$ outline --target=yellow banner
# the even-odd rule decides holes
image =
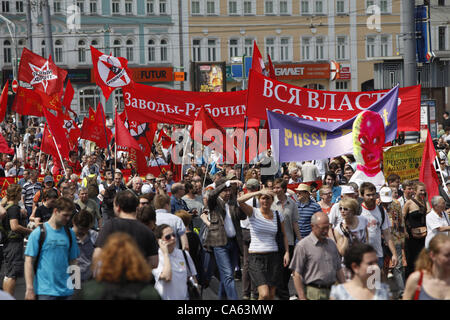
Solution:
[[[411,180],[419,180],[420,169],[422,161],[423,150],[424,148],[424,143],[418,143],[416,144],[411,144],[393,147],[384,152],[383,161],[383,170],[385,177],[388,177],[389,175],[394,173],[399,175],[401,180],[402,181],[406,179]]]

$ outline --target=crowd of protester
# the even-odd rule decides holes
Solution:
[[[357,167],[353,155],[314,161],[284,163],[274,172],[267,171],[263,163],[273,161],[270,151],[252,164],[239,165],[213,164],[208,155],[190,154],[178,181],[174,181],[174,171],[138,176],[124,151],[115,158],[88,141],[81,140],[79,147],[62,166],[39,150],[44,125],[34,118],[22,124],[8,119],[2,125],[2,133],[15,154],[0,154],[0,177],[17,177],[16,183],[10,183],[0,203],[2,261],[4,273],[2,299],[13,299],[17,278],[24,277],[26,284],[25,299],[53,300],[74,299],[192,299],[192,289],[202,293],[214,276],[219,282],[218,299],[310,299],[449,299],[450,259],[450,199],[444,187],[440,187],[441,195],[428,200],[425,184],[417,181],[401,181],[397,174],[386,177],[387,184],[380,188],[368,182],[359,185],[349,181]],[[436,148],[440,158],[441,172],[450,184],[448,160],[450,132],[439,132]],[[157,144],[150,165],[171,163],[168,150]],[[81,279],[74,279],[73,288],[66,285],[73,266],[79,267]],[[238,293],[235,281],[242,281],[242,292]],[[288,289],[292,279],[296,291]],[[378,281],[369,281],[373,275]]]

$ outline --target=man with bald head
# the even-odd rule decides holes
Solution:
[[[330,224],[327,214],[320,212],[316,212],[311,218],[312,232],[296,245],[292,259],[289,267],[294,273],[294,283],[299,300],[329,300],[331,286],[337,281],[343,283],[345,279],[341,263],[341,258],[337,249],[335,242],[327,237]]]
[[[138,176],[137,176],[132,179],[132,188],[128,190],[130,190],[136,197],[138,197],[142,194],[141,190],[143,185],[143,179]]]

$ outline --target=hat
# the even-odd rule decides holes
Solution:
[[[43,128],[44,126],[45,128],[45,124],[43,123],[42,122],[39,126]]]
[[[381,202],[388,203],[392,202],[393,201],[392,194],[392,190],[388,187],[382,187],[380,190],[380,198]]]
[[[237,177],[234,173],[230,173],[225,177],[229,180],[233,180],[238,178]],[[255,180],[254,178],[253,180]]]
[[[302,183],[294,190],[297,191],[308,191],[306,192],[311,193],[310,188],[310,186],[304,183]]]
[[[259,187],[260,186],[260,182],[256,179],[250,178],[252,179],[247,180],[246,184],[247,188],[249,188],[254,189]]]
[[[341,194],[355,194],[355,191],[353,187],[351,186],[343,185],[345,186],[341,186]]]
[[[148,184],[143,184],[143,185],[141,189],[142,194],[147,194],[151,192],[152,192],[151,186]]]
[[[44,180],[44,184],[50,182],[54,183],[53,177],[48,175],[46,176],[45,176]]]

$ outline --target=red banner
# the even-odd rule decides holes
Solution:
[[[198,112],[203,105],[212,117],[220,126],[225,128],[232,127],[243,127],[246,110],[247,91],[225,92],[212,93],[183,91],[160,88],[135,83],[133,89],[129,86],[123,87],[123,94],[125,107],[129,121],[152,122],[175,124],[182,124],[189,125],[193,124]],[[249,127],[259,126],[259,120],[254,123],[249,123]]]
[[[335,92],[302,88],[268,78],[258,73],[250,71],[249,86],[248,93],[247,116],[251,119],[267,119],[266,109],[288,115],[295,116],[317,121],[322,121],[335,122],[347,120],[355,116],[360,112],[366,109],[388,92],[388,90],[364,92]],[[416,131],[420,130],[420,96],[421,88],[418,84],[417,86],[407,87],[399,89],[399,102],[397,114],[398,122],[398,131]]]

